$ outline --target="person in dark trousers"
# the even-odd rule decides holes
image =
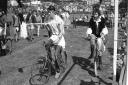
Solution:
[[[18,16],[20,20],[20,23],[21,25],[24,20],[22,9],[19,9],[19,11]]]
[[[59,78],[60,74],[61,71],[60,66],[63,62],[62,53],[61,55],[62,51],[66,52],[65,49],[65,44],[64,33],[65,35],[64,30],[64,22],[60,16],[56,14],[55,7],[53,6],[49,6],[48,10],[49,12],[49,17],[47,22],[51,30],[51,34],[48,40],[45,45],[46,50],[47,52],[47,56],[51,61],[52,62],[54,61],[55,66],[55,70],[56,74],[55,73],[55,78]],[[53,57],[51,53],[51,47],[53,47],[54,45],[55,53],[55,60]]]
[[[26,18],[26,23],[29,23],[27,24],[32,23],[36,23],[36,11],[34,10],[30,12],[29,12]],[[27,26],[28,34],[28,38],[26,38],[30,41],[31,41],[35,38],[33,36],[35,27],[37,26],[33,24]]]

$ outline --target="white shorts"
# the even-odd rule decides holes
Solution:
[[[58,35],[53,35],[49,38],[53,41],[54,44],[61,46],[64,50],[65,48],[65,40],[63,35],[62,37],[59,41],[59,39]]]

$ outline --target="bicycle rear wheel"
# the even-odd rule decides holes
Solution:
[[[31,76],[29,80],[30,85],[43,85],[47,83],[49,79],[49,74],[47,72],[48,68],[46,68],[47,62],[46,58],[44,57],[40,57],[37,62],[37,63],[32,66],[31,71]]]
[[[44,85],[48,82],[49,78],[49,75],[45,74],[41,75],[43,74],[36,74],[30,78],[29,81],[30,85]]]

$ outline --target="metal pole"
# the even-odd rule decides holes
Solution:
[[[113,62],[113,85],[117,84],[116,83],[116,74],[117,64],[116,66],[117,58],[117,47],[118,33],[118,0],[115,0],[115,16],[114,23],[115,21],[114,28],[114,49]]]

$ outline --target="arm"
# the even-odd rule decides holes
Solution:
[[[89,28],[88,28],[86,33],[87,35],[88,38],[92,33],[92,29],[91,28],[93,19],[91,18],[89,22]]]
[[[106,26],[105,26],[102,31],[101,34],[102,35],[104,36],[108,34],[108,30]]]
[[[58,24],[59,36],[59,38],[63,37],[61,36],[64,35],[64,27],[63,23],[59,23],[61,24]]]
[[[92,29],[90,28],[88,28],[86,33],[88,38],[89,36],[90,35],[92,34]]]
[[[104,25],[102,30],[101,33],[101,37],[103,37],[108,34],[108,30],[105,24],[105,19],[103,17],[102,22],[103,20],[103,25]]]

